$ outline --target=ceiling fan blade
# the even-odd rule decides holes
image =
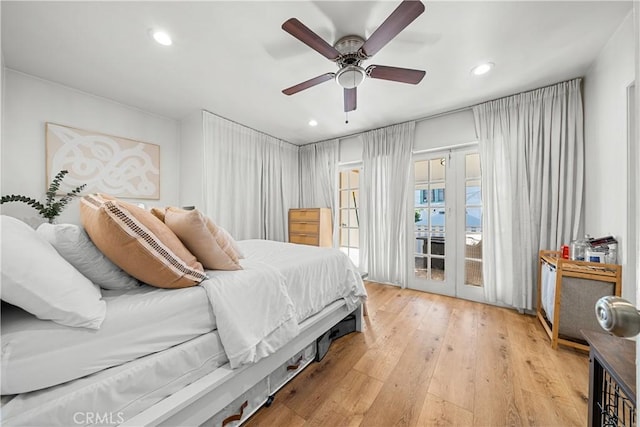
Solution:
[[[381,79],[412,84],[418,84],[422,80],[426,73],[426,71],[403,68],[375,65],[370,65],[366,71],[369,77],[376,79]]]
[[[363,45],[360,49],[366,56],[370,57],[377,53],[382,48],[420,15],[424,12],[425,8],[423,4],[419,1],[409,0],[404,0],[392,13],[374,32]]]
[[[301,91],[309,88],[329,80],[333,79],[336,73],[327,73],[311,79],[296,85],[283,90],[282,92],[287,95],[292,95]]]
[[[357,106],[357,88],[355,87],[350,89],[344,88],[344,112],[348,112],[356,110]]]
[[[339,58],[340,52],[338,51],[319,36],[295,18],[291,18],[282,25],[282,29],[321,54],[330,60],[335,61]]]

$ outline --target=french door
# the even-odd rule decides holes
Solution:
[[[480,160],[477,150],[469,149],[435,152],[414,155],[413,164],[414,190],[411,195],[413,205],[411,239],[413,251],[413,272],[410,276],[409,288],[483,302],[484,296],[482,273],[482,199],[480,181]]]

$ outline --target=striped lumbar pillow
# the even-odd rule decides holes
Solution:
[[[165,288],[178,288],[192,286],[199,283],[206,278],[202,266],[174,233],[161,221],[149,212],[139,207],[102,194],[94,194],[83,197],[81,204],[81,219],[84,227],[93,242],[110,260],[132,276],[143,282],[153,286]]]

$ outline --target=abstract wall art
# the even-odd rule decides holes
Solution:
[[[160,199],[160,146],[153,144],[104,134],[51,123],[46,123],[46,163],[47,185],[59,170],[68,170],[61,192],[65,192],[82,184],[87,184],[84,193],[102,192],[120,198],[149,199]]]

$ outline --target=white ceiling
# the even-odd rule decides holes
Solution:
[[[426,76],[418,86],[368,79],[358,88],[358,109],[350,114],[346,125],[341,89],[333,80],[291,96],[284,96],[280,90],[327,72],[335,72],[336,65],[283,31],[280,25],[294,16],[331,44],[348,33],[368,37],[398,5],[400,1],[244,1],[176,2],[154,1],[128,2],[15,2],[1,1],[2,30],[2,50],[6,67],[179,120],[201,108],[295,144],[319,141],[423,117],[584,75],[592,61],[632,8],[632,1],[502,1],[440,2],[424,1],[427,10],[367,63],[427,70]],[[163,28],[173,36],[174,45],[166,48],[155,43],[148,34],[151,28]],[[471,76],[469,69],[485,60],[497,64],[490,74],[480,77]],[[315,129],[306,124],[312,117],[320,123]]]

